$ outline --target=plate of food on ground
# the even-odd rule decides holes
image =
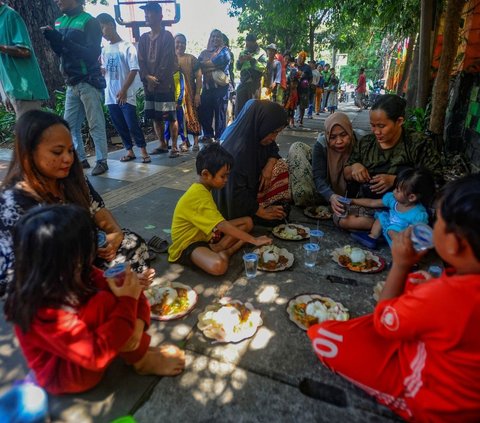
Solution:
[[[321,206],[314,206],[306,207],[304,210],[304,214],[308,217],[319,220],[327,220],[332,218],[332,213],[331,209],[327,206],[319,205]]]
[[[289,268],[293,265],[294,259],[294,255],[284,248],[280,248],[274,245],[266,245],[268,246],[263,246],[254,250],[253,253],[257,254],[258,258],[258,264],[257,269],[263,271],[267,271],[271,272],[282,271]]]
[[[260,310],[254,308],[252,304],[243,302],[225,297],[218,302],[207,306],[203,312],[199,314],[197,326],[206,337],[214,340],[214,342],[223,343],[235,343],[252,337],[263,323]]]
[[[188,314],[194,307],[198,300],[198,296],[195,290],[188,286],[177,282],[173,282],[168,286],[154,285],[144,291],[145,295],[150,303],[151,309],[151,317],[158,320],[165,321],[173,320],[181,318]]]
[[[290,320],[303,330],[307,330],[314,325],[329,320],[345,321],[349,319],[349,314],[348,309],[344,307],[341,303],[337,302],[330,298],[316,294],[302,294],[293,298],[288,302],[286,310],[289,316]]]
[[[310,229],[302,225],[289,223],[290,224],[281,224],[273,228],[272,234],[277,237],[284,240],[291,240],[298,241],[308,239],[310,236]]]
[[[385,266],[385,260],[369,251],[348,245],[335,249],[332,253],[332,259],[342,267],[344,267],[353,272],[366,273],[374,273],[382,271]]]

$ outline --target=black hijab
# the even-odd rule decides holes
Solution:
[[[285,127],[287,123],[287,116],[283,107],[276,103],[270,101],[256,100],[249,100],[233,123],[223,132],[221,144],[225,149],[233,155],[235,161],[226,186],[213,194],[218,207],[223,216],[228,220],[238,217],[254,215],[258,208],[257,195],[260,175],[269,158],[280,158],[278,146],[275,141],[267,146],[263,146],[259,143],[268,135],[277,130]]]

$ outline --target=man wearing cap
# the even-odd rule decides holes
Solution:
[[[266,74],[264,80],[264,85],[271,94],[272,101],[282,104],[283,97],[282,92],[281,81],[281,77],[282,67],[280,62],[276,59],[277,49],[276,45],[272,43],[266,47],[267,55],[268,57],[266,67]]]
[[[258,46],[256,36],[253,34],[248,34],[246,38],[246,49],[241,52],[236,64],[236,68],[240,71],[240,83],[237,89],[236,102],[236,107],[235,116],[238,116],[245,103],[252,98],[258,99],[260,96],[260,88],[261,78],[265,71],[267,59],[265,52]]]
[[[64,118],[68,122],[77,154],[84,168],[89,168],[81,133],[82,125],[86,117],[96,152],[96,164],[92,172],[93,176],[103,174],[108,170],[107,159],[107,143],[103,105],[104,91],[106,83],[101,71],[99,59],[101,51],[102,30],[97,20],[83,10],[84,0],[55,0],[63,15],[55,21],[55,29],[48,26],[43,28],[44,36],[49,42],[51,47],[60,58],[60,68],[65,77],[67,85]]]
[[[140,72],[140,77],[144,85],[145,97],[145,119],[153,119],[153,126],[160,143],[159,147],[155,148],[150,154],[162,154],[168,152],[168,147],[165,141],[164,131],[165,121],[170,121],[169,125],[172,142],[170,157],[178,157],[179,153],[176,148],[178,133],[178,125],[176,118],[175,88],[173,75],[178,66],[175,51],[174,39],[171,33],[165,29],[162,23],[163,18],[162,9],[158,2],[149,2],[140,8],[144,10],[146,24],[151,28],[150,32],[143,34],[140,38],[138,46],[138,57]]]
[[[0,33],[0,91],[7,107],[12,107],[15,112],[17,118],[27,111],[33,109],[40,109],[41,101],[49,98],[48,92],[35,56],[32,47],[30,39],[25,23],[20,15],[0,0],[0,26],[3,30]]]

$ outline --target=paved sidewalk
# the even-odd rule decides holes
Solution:
[[[168,265],[166,255],[162,254],[153,262],[159,282],[178,281],[193,287],[199,295],[198,304],[191,314],[179,320],[166,323],[154,322],[150,329],[154,343],[173,342],[186,348],[188,360],[185,373],[175,378],[140,377],[119,361],[115,362],[102,383],[95,389],[82,395],[71,395],[49,398],[53,421],[84,422],[106,422],[130,413],[140,422],[173,421],[234,421],[325,422],[329,421],[378,422],[397,420],[389,410],[378,405],[361,391],[321,366],[314,354],[305,333],[289,321],[285,308],[289,299],[301,293],[317,293],[327,295],[343,303],[354,317],[371,312],[374,306],[372,295],[374,284],[385,278],[386,272],[372,275],[353,274],[337,266],[330,258],[330,252],[336,247],[352,243],[347,233],[335,229],[331,221],[318,224],[325,233],[317,266],[311,270],[302,263],[302,243],[275,240],[275,244],[295,253],[295,263],[291,269],[278,273],[261,273],[253,280],[245,279],[240,254],[234,256],[228,273],[221,277],[215,277],[177,265]],[[90,179],[122,226],[130,228],[148,239],[155,234],[167,238],[176,201],[197,177],[194,167],[194,153],[186,153],[175,159],[153,156],[151,164],[118,161],[125,151],[109,153],[109,173]],[[197,316],[206,306],[223,296],[251,302],[262,311],[263,325],[254,337],[237,344],[212,344],[196,328]],[[25,374],[25,367],[9,325],[0,320],[0,393]],[[305,128],[283,131],[277,139],[283,157],[293,142],[300,141],[313,145],[327,113],[305,120]],[[350,116],[356,129],[368,131],[368,111],[359,111],[352,104],[342,107]],[[294,208],[290,220],[315,228],[317,223],[303,215],[301,210]],[[326,278],[331,275],[354,279],[357,286],[331,282]],[[0,174],[8,162],[8,153],[0,149]],[[384,246],[378,253],[389,261],[389,251]],[[268,233],[267,228],[256,228],[256,234]]]

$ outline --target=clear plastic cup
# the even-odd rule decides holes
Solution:
[[[255,277],[257,273],[258,258],[257,254],[252,253],[248,253],[243,256],[243,257],[245,268],[246,277],[250,279]]]
[[[351,204],[352,200],[346,197],[339,197],[338,200],[344,207],[344,212],[338,217],[347,217],[350,204]]]
[[[106,233],[103,231],[99,230],[97,234],[97,244],[98,248],[102,248],[106,246],[107,244],[107,240]]]
[[[122,286],[124,282],[126,269],[127,265],[124,263],[120,263],[104,271],[104,277],[107,279],[112,279],[116,285],[116,286],[120,287]]]
[[[434,244],[433,243],[433,229],[429,226],[422,223],[420,224],[413,225],[411,235],[411,240],[413,244],[413,248],[418,252],[424,251],[433,248]]]
[[[310,243],[316,244],[319,245],[321,239],[324,235],[323,231],[316,229],[312,229],[314,230],[310,230]]]
[[[312,243],[308,243],[303,245],[304,251],[304,260],[305,266],[309,267],[313,267],[317,264],[316,263],[318,252],[320,248],[318,244]]]

